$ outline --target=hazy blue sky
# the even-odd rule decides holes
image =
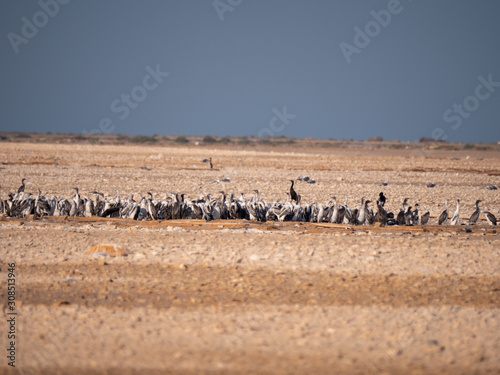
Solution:
[[[363,1],[341,0],[108,0],[53,0],[29,1],[17,0],[0,2],[0,81],[2,93],[0,104],[0,130],[75,133],[96,131],[128,134],[245,135],[266,135],[363,140],[374,136],[410,141],[423,137],[446,137],[450,142],[500,142],[500,0],[369,0]]]

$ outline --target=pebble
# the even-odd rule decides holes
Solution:
[[[141,253],[136,253],[133,257],[134,260],[140,260],[146,257],[145,256],[145,255]]]
[[[67,279],[63,279],[62,282],[67,282],[65,283],[73,282],[77,282],[78,280],[74,278],[65,278]]]
[[[167,226],[167,231],[183,231],[184,229],[180,227],[177,227]]]
[[[104,245],[96,245],[91,248],[88,253],[91,255],[94,254],[102,255],[106,254],[113,257],[118,256],[127,256],[127,252],[122,248],[116,245],[112,245],[106,244]]]
[[[241,228],[243,229],[250,233],[263,233],[263,231],[258,229],[252,228]]]

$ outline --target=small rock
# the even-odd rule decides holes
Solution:
[[[62,282],[70,283],[71,282],[77,282],[78,280],[74,278],[65,278],[67,279],[63,279]]]
[[[263,231],[259,229],[253,228],[241,228],[243,229],[250,233],[263,233]]]
[[[100,253],[105,253],[112,257],[119,256],[127,256],[127,252],[122,248],[116,245],[112,245],[106,244],[104,245],[96,245],[92,247],[89,251],[89,255],[93,255],[91,254],[104,255]]]
[[[167,226],[167,231],[183,231],[183,228],[179,227],[177,227]]]
[[[249,258],[250,260],[255,261],[261,260],[261,256],[260,256],[256,254],[252,254]]]

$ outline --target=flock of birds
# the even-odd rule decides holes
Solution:
[[[35,196],[25,191],[27,182],[24,178],[16,194],[11,192],[6,200],[2,200],[0,191],[0,214],[18,218],[33,215],[37,217],[52,216],[67,216],[124,218],[138,220],[203,219],[208,221],[222,219],[243,219],[263,222],[270,221],[322,222],[355,225],[373,225],[378,222],[382,225],[424,225],[429,222],[430,212],[419,214],[419,204],[409,205],[408,198],[404,199],[399,212],[395,214],[386,210],[385,205],[387,200],[382,191],[377,198],[375,210],[370,207],[371,201],[362,197],[360,206],[350,209],[347,198],[344,205],[339,205],[335,196],[324,204],[316,203],[301,205],[301,196],[294,190],[294,180],[291,180],[290,190],[286,201],[265,202],[257,191],[247,200],[243,193],[237,198],[232,194],[227,194],[222,191],[220,197],[216,198],[210,194],[192,200],[185,198],[184,194],[173,193],[162,200],[155,199],[151,191],[137,202],[132,195],[125,199],[121,198],[118,190],[115,197],[106,197],[101,193],[96,191],[90,192],[96,197],[81,196],[78,188],[74,188],[75,194],[72,199],[58,198],[54,196],[48,198],[42,195],[40,188]],[[456,209],[450,219],[448,203],[445,201],[445,209],[438,218],[438,224],[461,225],[460,212],[460,200],[457,198]],[[497,219],[492,213],[482,210],[479,205],[482,200],[476,200],[476,209],[467,222],[470,226],[476,224],[482,213],[489,225],[497,225]]]

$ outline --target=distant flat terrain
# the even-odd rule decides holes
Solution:
[[[244,221],[182,221],[138,222],[116,219],[82,218],[0,219],[0,269],[5,278],[8,263],[16,262],[18,325],[17,368],[20,373],[69,374],[198,373],[343,373],[347,374],[412,373],[494,374],[500,372],[500,240],[497,229],[480,220],[477,226],[436,226],[447,199],[453,212],[456,199],[460,197],[462,222],[466,223],[478,198],[491,213],[500,218],[500,191],[486,188],[500,183],[500,153],[494,145],[484,150],[463,146],[451,148],[377,147],[355,143],[336,147],[301,144],[263,145],[224,144],[190,140],[187,144],[172,141],[160,144],[103,144],[24,142],[0,142],[1,198],[17,190],[23,177],[32,182],[25,191],[71,198],[77,186],[82,196],[96,190],[108,196],[140,197],[150,191],[159,199],[175,191],[193,199],[203,194],[220,195],[220,191],[250,198],[256,189],[266,201],[285,200],[291,180],[306,175],[318,181],[314,185],[299,181],[295,187],[305,203],[324,203],[336,196],[342,205],[346,197],[353,208],[365,198],[375,201],[382,190],[388,198],[387,209],[397,213],[404,198],[431,214],[430,225],[392,228],[304,223],[260,223]],[[127,256],[88,255],[92,245],[115,244],[127,251]],[[2,361],[0,373],[16,373]],[[0,299],[6,306],[6,288],[1,288]],[[200,161],[211,156],[214,168]],[[6,330],[2,328],[2,342],[6,342]]]

